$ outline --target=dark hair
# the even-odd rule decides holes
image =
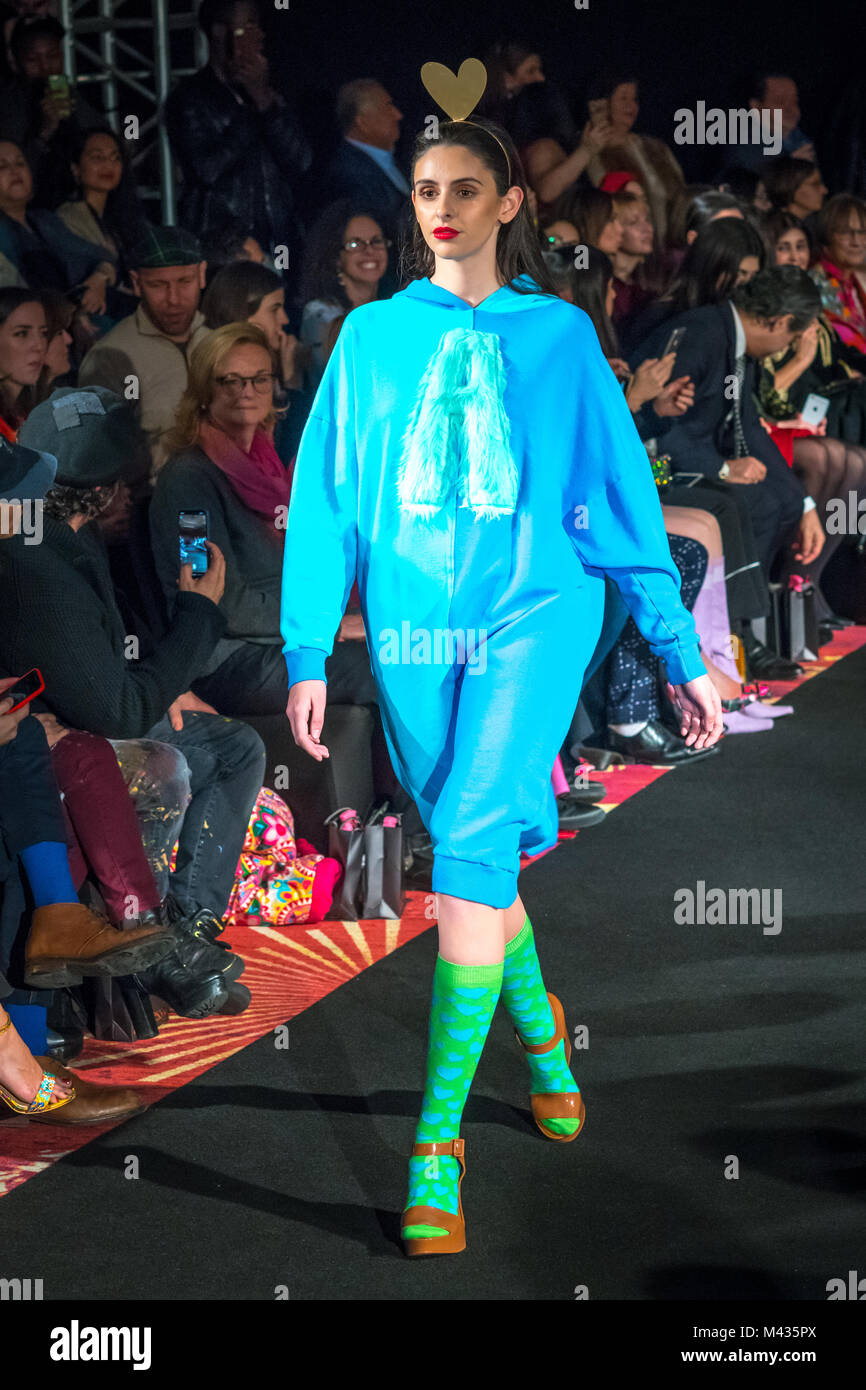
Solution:
[[[310,228],[304,245],[296,303],[303,305],[316,299],[338,304],[348,313],[353,306],[338,278],[338,261],[349,222],[355,217],[368,217],[381,227],[377,213],[359,204],[352,198],[343,198],[333,202],[324,208]]]
[[[758,259],[759,270],[763,269],[765,258],[764,244],[758,231],[745,220],[725,218],[707,224],[687,251],[668,297],[673,314],[715,303],[720,303],[729,298],[735,286],[740,265],[744,258],[752,256]]]
[[[736,209],[742,213],[744,209],[739,199],[731,194],[725,193],[717,189],[711,189],[707,191],[695,194],[692,199],[685,218],[684,230],[686,234],[692,231],[699,233],[707,225],[723,210]]]
[[[51,38],[62,42],[66,32],[63,25],[55,18],[48,15],[32,19],[23,18],[18,20],[12,29],[9,41],[9,47],[16,64],[19,65],[33,44],[40,39]]]
[[[229,323],[247,321],[255,314],[266,296],[278,290],[283,291],[285,287],[283,279],[276,272],[261,264],[246,260],[237,260],[220,269],[208,286],[202,298],[201,307],[207,327],[215,329]]]
[[[766,268],[736,289],[731,297],[737,309],[760,321],[764,321],[786,315],[791,315],[791,328],[793,332],[801,332],[821,311],[820,292],[808,273],[798,267],[788,265]]]
[[[609,193],[593,186],[580,186],[565,192],[557,199],[551,212],[550,221],[565,220],[572,222],[577,228],[581,242],[596,246],[604,227],[614,219],[615,213],[613,198]]]
[[[580,247],[587,264],[578,268],[575,262],[575,245],[564,245],[544,250],[542,255],[559,290],[566,288],[570,291],[571,301],[589,316],[596,331],[604,356],[613,357],[619,354],[617,335],[606,308],[606,294],[614,273],[612,263],[606,254],[591,246]]]
[[[498,104],[506,96],[504,79],[506,74],[513,75],[523,62],[534,53],[539,53],[539,49],[524,38],[511,39],[499,38],[490,47],[484,57],[484,64],[487,74],[487,83],[483,97],[477,109],[480,114]]]
[[[778,242],[787,231],[794,230],[800,231],[806,237],[811,261],[814,251],[813,243],[808,227],[793,214],[781,209],[773,209],[761,218],[760,227],[770,263],[774,263],[775,252]]]
[[[607,67],[599,70],[588,82],[586,90],[586,97],[587,101],[610,98],[615,90],[620,86],[633,84],[639,88],[639,79],[633,70],[627,67]]]
[[[718,177],[718,191],[726,193],[745,203],[752,204],[760,184],[765,181],[765,173],[735,165],[725,167]]]
[[[89,140],[95,136],[106,136],[112,138],[121,160],[121,177],[117,187],[108,194],[104,211],[100,219],[109,233],[117,241],[119,249],[132,247],[141,237],[146,229],[146,218],[138,197],[134,178],[127,155],[125,143],[108,124],[83,129],[73,128],[65,138],[63,148],[68,174],[67,195],[79,199],[83,196],[72,173],[71,164],[80,164]],[[54,200],[59,203],[64,200],[63,190],[58,190],[60,195]]]
[[[771,69],[759,69],[752,72],[749,79],[749,90],[746,94],[747,98],[762,102],[765,98],[767,82],[774,79],[795,81],[790,74]]]
[[[786,155],[781,155],[767,163],[763,176],[764,185],[769,199],[774,208],[783,209],[793,200],[798,189],[818,168],[817,164],[809,160]]]
[[[0,328],[13,313],[27,303],[42,303],[41,291],[20,287],[0,287]],[[24,389],[11,410],[3,398],[3,380],[0,378],[0,414],[11,424],[16,427],[20,425],[37,402],[37,390],[38,384]]]
[[[503,197],[510,187],[520,187],[524,199],[515,217],[508,223],[500,225],[496,241],[496,265],[502,280],[518,293],[538,293],[537,288],[515,284],[516,277],[529,273],[543,293],[556,295],[543,255],[528,207],[526,178],[516,147],[507,131],[492,122],[479,120],[470,124],[463,122],[441,122],[437,137],[429,137],[423,132],[417,135],[410,162],[410,184],[414,183],[415,164],[433,147],[464,147],[477,157],[492,176],[498,196]],[[416,218],[410,243],[401,247],[400,266],[401,283],[432,274],[435,268],[435,254],[426,243]]]
[[[67,522],[75,515],[85,515],[88,520],[92,520],[106,510],[114,499],[119,485],[119,480],[112,484],[95,487],[80,488],[67,485],[56,485],[46,493],[44,510],[46,514],[59,521]]]
[[[214,26],[218,24],[227,24],[234,8],[242,0],[202,0],[196,17],[198,26],[210,41]],[[256,0],[249,0],[254,8],[259,9]]]
[[[357,78],[342,84],[338,89],[335,105],[335,119],[341,134],[345,136],[355,123],[367,94],[372,91],[382,87],[382,83],[376,78]]]
[[[45,311],[47,335],[46,342],[49,346],[54,337],[63,330],[72,334],[72,323],[76,310],[75,303],[57,290],[39,290],[38,298]],[[51,377],[49,365],[46,363],[33,390],[35,398],[34,404],[39,404],[49,396],[54,388],[53,382],[57,379]]]
[[[823,206],[817,216],[815,228],[815,240],[822,249],[827,249],[833,237],[842,225],[847,222],[852,211],[858,215],[862,225],[866,226],[866,201],[852,194],[840,193],[830,198]]]

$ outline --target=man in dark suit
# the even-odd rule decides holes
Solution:
[[[690,376],[695,388],[695,403],[683,416],[674,419],[663,440],[675,472],[698,473],[740,489],[749,509],[757,552],[767,576],[777,551],[791,538],[795,559],[807,566],[823,548],[824,534],[815,505],[760,422],[755,399],[757,360],[783,349],[814,320],[820,309],[819,293],[808,275],[794,266],[764,270],[736,289],[732,300],[691,310],[664,321],[631,357],[632,367],[646,358],[660,356],[673,328],[685,329],[671,377]],[[745,644],[756,674],[766,674],[756,640],[746,633]]]
[[[377,220],[393,246],[388,275],[393,276],[394,251],[411,226],[412,216],[409,182],[394,157],[402,116],[386,89],[374,79],[357,79],[343,85],[337,93],[336,118],[343,139],[319,179],[316,200],[319,209],[340,198],[350,198]]]

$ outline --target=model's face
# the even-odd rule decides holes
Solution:
[[[743,258],[739,265],[735,285],[738,286],[750,280],[758,271],[760,267],[758,257],[749,255]]]
[[[848,214],[846,222],[833,233],[828,249],[831,262],[843,269],[858,269],[866,263],[866,215],[858,215],[857,209],[852,209]]]
[[[32,177],[28,162],[19,146],[7,141],[0,141],[0,207],[4,204],[22,204],[28,201],[32,193]]]
[[[620,249],[624,254],[646,256],[650,254],[653,248],[654,233],[648,205],[642,201],[625,207],[618,214],[622,227],[622,241]]]
[[[191,265],[144,269],[130,272],[133,286],[139,294],[150,319],[161,332],[172,338],[181,338],[189,332],[198,306],[201,291],[205,283],[206,262]]]
[[[418,160],[415,166],[412,199],[417,219],[425,240],[439,261],[462,261],[479,253],[497,237],[500,224],[508,223],[516,216],[523,198],[520,188],[511,187],[502,198],[497,193],[493,176],[478,156],[463,146],[434,146]],[[448,237],[437,236],[436,232],[448,229],[455,235]]]
[[[624,228],[619,216],[615,215],[604,226],[597,242],[597,248],[611,257],[623,247]]]
[[[217,365],[214,375],[209,413],[212,420],[220,428],[231,434],[247,428],[261,425],[273,407],[273,367],[270,355],[265,349],[254,344],[242,343],[233,347]],[[257,384],[250,380],[240,383],[237,377],[258,378]]]
[[[248,320],[262,329],[268,341],[269,347],[274,351],[278,351],[281,344],[282,330],[289,324],[284,305],[284,290],[277,289],[264,297],[255,313]]]
[[[0,327],[0,378],[19,390],[36,383],[45,362],[47,347],[47,332],[44,307],[36,301],[22,305],[12,312]]]
[[[616,87],[610,96],[610,121],[620,133],[627,133],[633,126],[637,118],[639,107],[637,95],[637,85],[633,83],[623,83]]]
[[[73,173],[85,193],[89,190],[107,193],[117,188],[122,177],[123,169],[120,152],[114,138],[105,134],[95,134],[88,138],[79,163],[71,165]]]
[[[797,188],[793,201],[797,208],[805,211],[806,215],[820,210],[827,195],[828,190],[821,177],[820,171],[816,168]]]
[[[775,245],[775,260],[777,265],[794,265],[804,270],[808,269],[810,256],[808,240],[805,233],[799,229],[790,229],[782,234]]]
[[[338,268],[345,278],[362,285],[377,285],[387,270],[388,250],[382,230],[378,223],[366,216],[356,216],[349,221],[345,229],[342,248],[338,258]],[[345,249],[353,243],[352,249]]]

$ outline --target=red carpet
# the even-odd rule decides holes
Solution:
[[[432,925],[435,918],[433,894],[412,892],[401,921],[328,922],[289,928],[233,928],[230,933],[231,945],[247,962],[243,982],[251,989],[252,1001],[245,1014],[235,1018],[215,1018],[198,1022],[172,1016],[154,1040],[133,1045],[86,1040],[83,1055],[73,1063],[73,1069],[95,1081],[134,1086],[146,1091],[148,1102],[158,1100],[298,1014]],[[0,1117],[0,1196],[111,1128],[112,1124],[68,1127],[33,1124],[5,1109]],[[609,812],[673,768],[629,766],[611,769],[601,775],[608,793],[602,805]],[[778,699],[866,643],[866,627],[852,627],[840,632],[799,682],[772,685],[771,699]]]

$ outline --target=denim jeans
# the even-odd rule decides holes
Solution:
[[[176,867],[171,879],[171,892],[186,915],[205,907],[220,918],[227,907],[250,816],[263,783],[265,768],[265,748],[258,734],[247,724],[218,715],[184,712],[182,731],[175,731],[166,717],[147,732],[146,738],[174,746],[183,754],[189,769],[190,800],[180,828]]]

